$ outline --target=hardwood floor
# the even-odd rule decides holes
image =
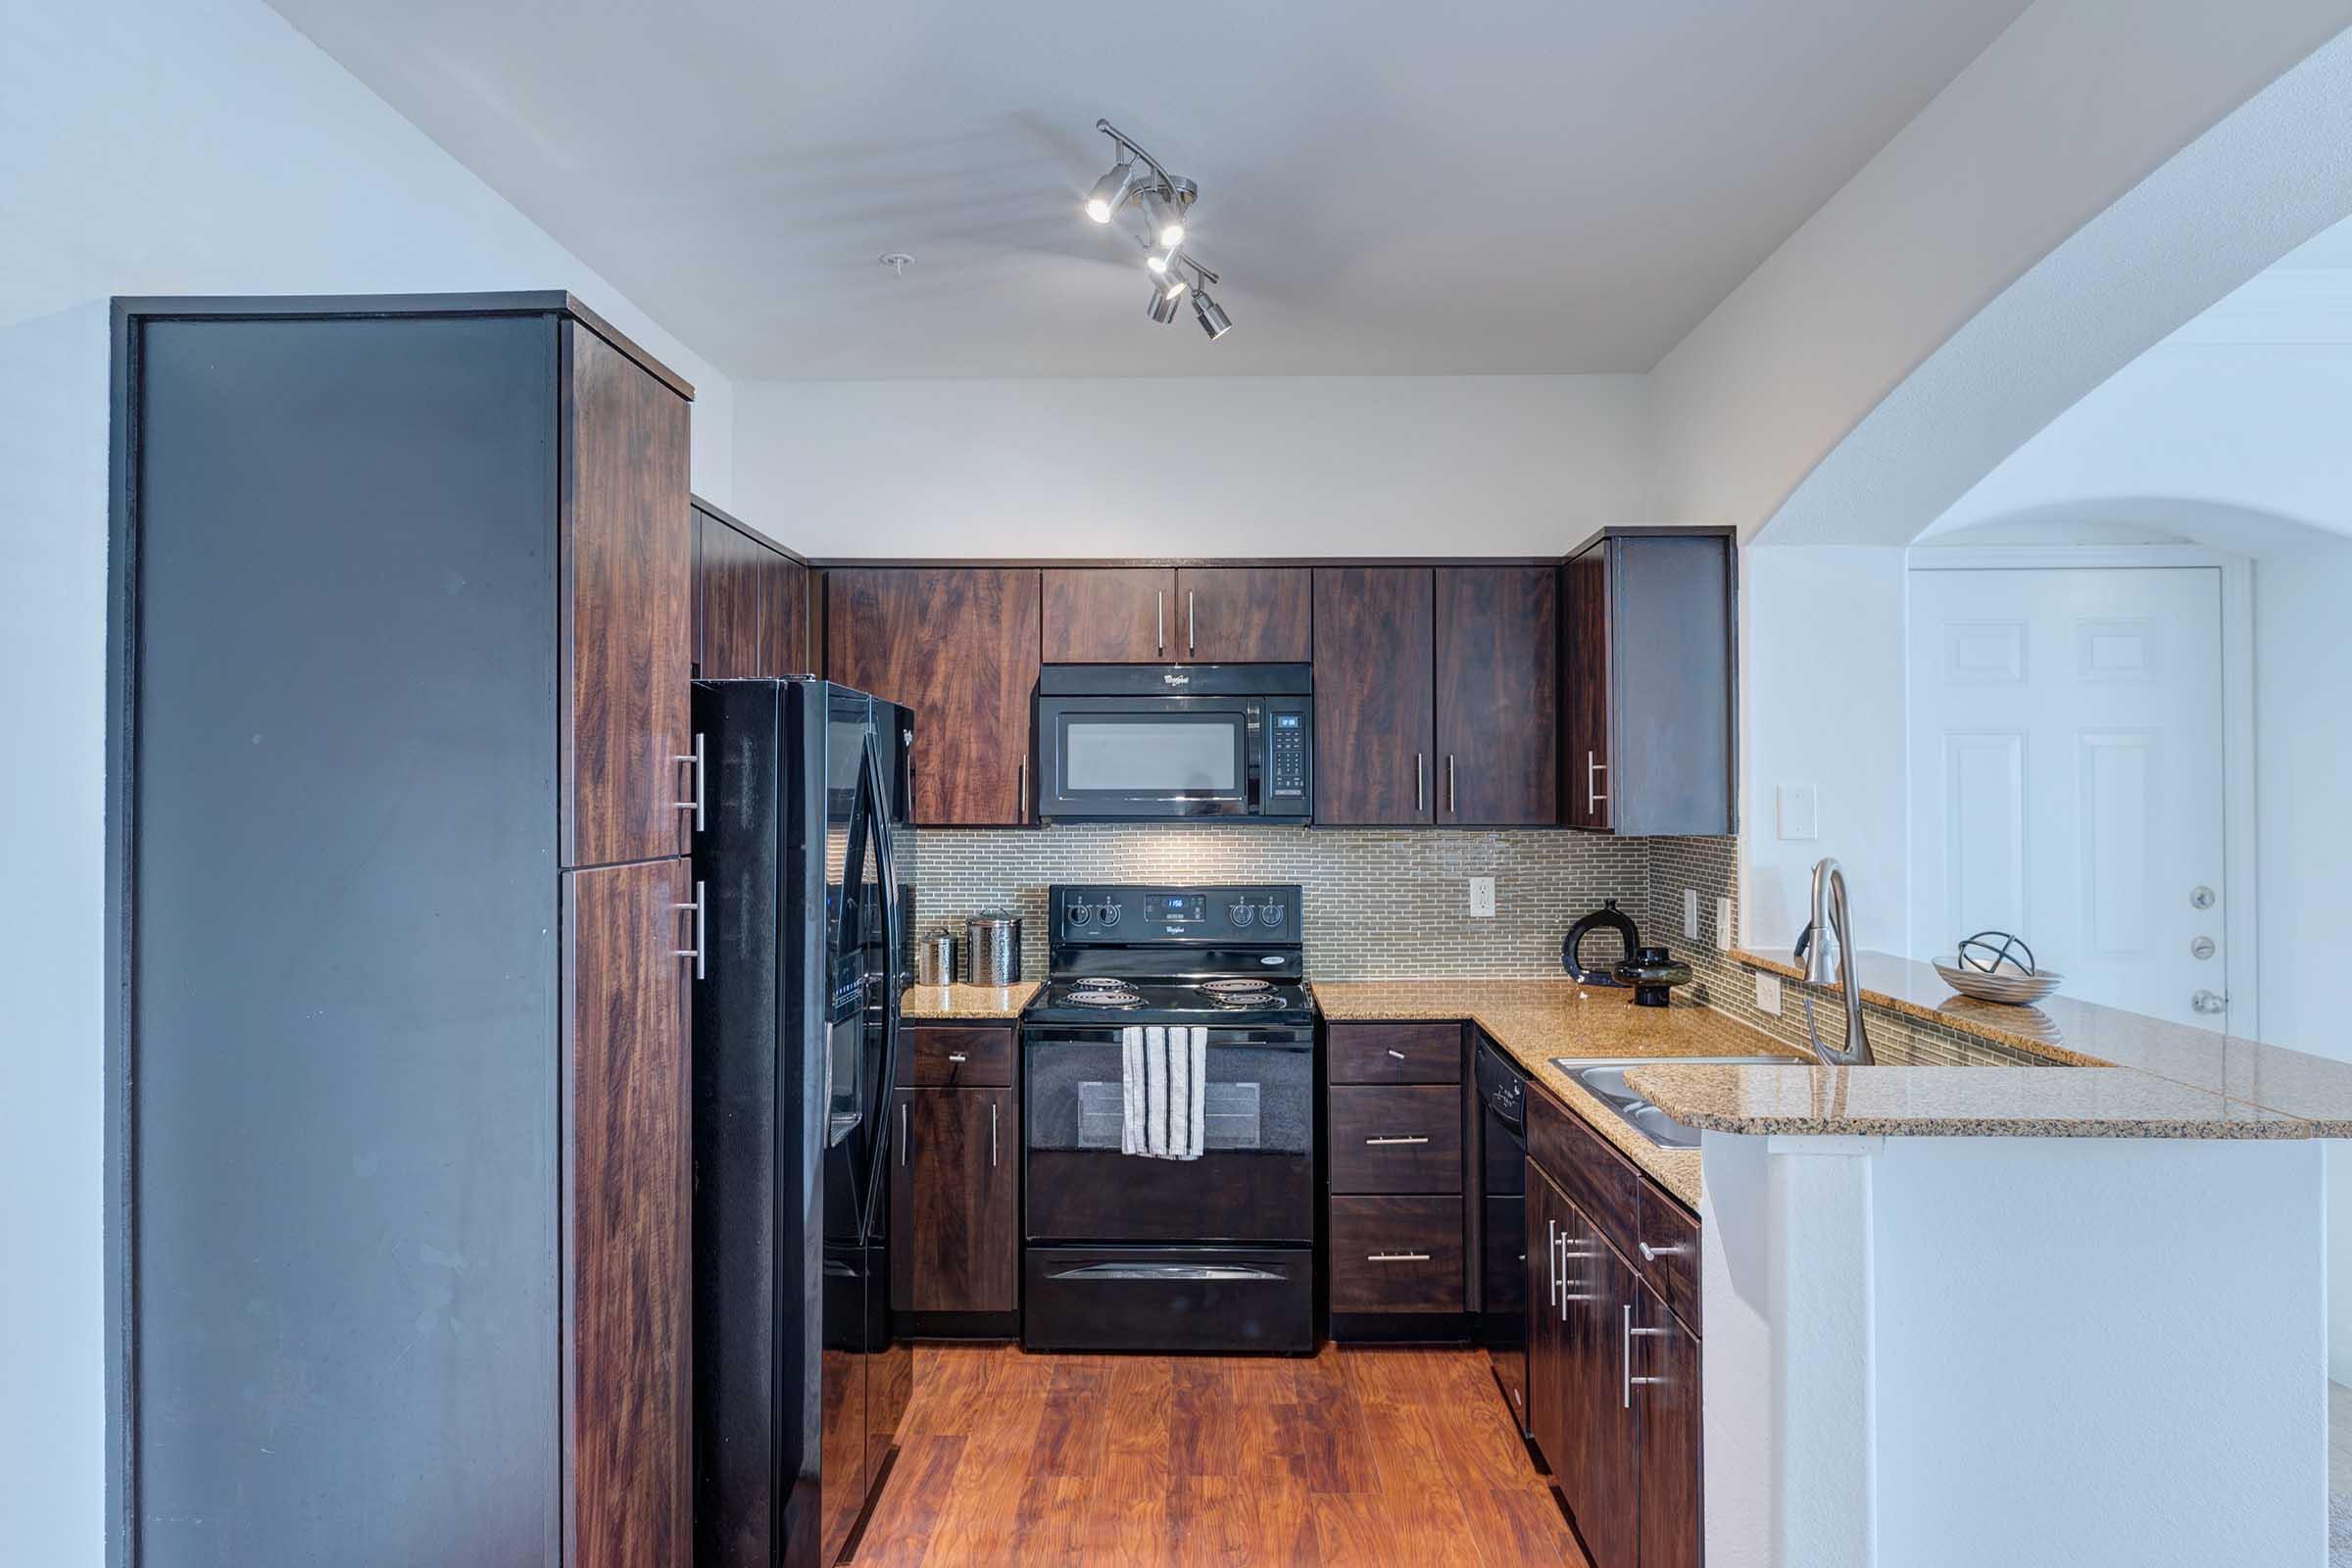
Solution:
[[[1512,1430],[1482,1354],[1467,1350],[1325,1348],[1315,1359],[1026,1355],[1014,1347],[919,1346],[915,1351],[915,1393],[902,1431],[902,1452],[853,1560],[870,1568],[993,1564],[1252,1565],[1458,1564],[1476,1568],[1528,1564],[1585,1568],[1585,1557]]]

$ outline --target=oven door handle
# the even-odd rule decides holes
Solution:
[[[1105,1262],[1065,1268],[1049,1274],[1050,1280],[1151,1281],[1203,1281],[1287,1280],[1290,1276],[1284,1271],[1253,1266],[1130,1262],[1126,1263]]]
[[[1314,1048],[1311,1031],[1226,1031],[1210,1025],[1207,1046],[1210,1050],[1237,1048],[1277,1052],[1311,1053]],[[1122,1031],[1118,1028],[1062,1027],[1035,1028],[1025,1034],[1024,1045],[1030,1049],[1061,1045],[1096,1046],[1120,1046]],[[1160,1027],[1138,1019],[1140,1026]]]

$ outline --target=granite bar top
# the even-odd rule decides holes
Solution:
[[[903,1019],[929,1021],[1015,1021],[1038,990],[1038,982],[1018,982],[1003,987],[960,984],[910,987],[902,994],[901,1014]]]
[[[2032,1006],[2011,1006],[1960,997],[1928,962],[1865,951],[1856,955],[1857,981],[1866,1002],[2024,1050],[2064,1065],[2128,1067],[2205,1092],[2232,1103],[2243,1102],[2307,1123],[2306,1137],[2352,1138],[2352,1064],[2071,998],[2060,992]],[[1736,961],[1794,979],[1800,972],[1787,950],[1734,951]]]
[[[1571,1109],[1680,1201],[1696,1209],[1701,1192],[1699,1152],[1653,1146],[1568,1074],[1552,1065],[1550,1057],[1703,1056],[1776,1054],[1803,1063],[1790,1048],[1712,1007],[1680,1000],[1666,1008],[1634,1007],[1629,991],[1586,988],[1566,979],[1311,982],[1323,1017],[1330,1021],[1464,1020],[1477,1024],[1528,1076]]]

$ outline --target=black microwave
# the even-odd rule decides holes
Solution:
[[[1043,667],[1037,697],[1038,814],[1042,820],[1208,821],[1303,824],[1310,811],[1313,744],[1310,667],[1303,664],[1064,665]]]

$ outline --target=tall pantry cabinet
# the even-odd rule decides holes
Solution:
[[[123,1481],[113,1521],[132,1562],[542,1563],[581,1568],[682,1562],[690,1548],[688,1013],[697,893],[685,852],[707,761],[690,726],[692,563],[688,493],[689,387],[565,294],[117,302],[110,744],[110,1113],[111,1445]]]

